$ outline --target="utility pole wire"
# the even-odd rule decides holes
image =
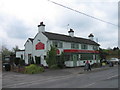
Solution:
[[[105,21],[101,19],[95,17],[87,14],[79,11],[71,8],[63,5],[50,0],[47,0],[50,2],[60,6],[65,8],[76,12],[84,15],[92,18],[100,21],[105,23],[110,24],[114,26],[120,27],[120,26],[117,25],[107,21]]]

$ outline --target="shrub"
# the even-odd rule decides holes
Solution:
[[[56,64],[52,65],[51,64],[50,69],[59,69],[58,65]]]
[[[47,54],[46,61],[49,67],[51,67],[57,64],[56,57],[57,56],[56,49],[57,51],[56,47],[52,46],[51,47],[50,51],[47,52]]]
[[[18,65],[23,66],[25,65],[25,60],[24,60],[20,58],[15,58],[13,61],[17,67]]]
[[[16,58],[15,57],[14,62],[16,65],[17,66],[18,66],[20,62],[20,58]]]
[[[29,65],[31,66],[26,66],[25,69],[24,73],[29,74],[33,74],[37,73],[44,72],[44,68],[36,65],[34,64]]]
[[[101,63],[95,63],[91,66],[94,68],[98,68],[101,67]]]
[[[62,69],[63,68],[65,68],[64,61],[65,63],[64,56],[65,58],[64,53],[63,51],[60,56],[57,56],[57,63],[58,67]]]
[[[21,65],[19,66],[24,66],[25,64],[25,60],[20,59],[19,64]]]

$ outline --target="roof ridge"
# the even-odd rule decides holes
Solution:
[[[42,32],[44,33],[48,33],[61,35],[66,36],[73,38],[84,39],[92,41],[92,40],[80,37],[75,37],[77,36],[72,37],[68,35],[56,33],[50,32]],[[94,40],[94,42],[95,42],[95,41]]]
[[[78,37],[72,37],[68,35],[55,33],[49,32],[42,32],[45,36],[52,40],[59,40],[63,41],[72,42],[80,43],[94,45],[100,45],[98,43],[89,39]]]

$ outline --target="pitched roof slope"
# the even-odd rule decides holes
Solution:
[[[43,32],[43,34],[47,37],[49,38],[47,39],[53,40],[57,40],[69,42],[81,43],[82,44],[87,44],[101,46],[99,44],[94,41],[93,41],[89,39],[82,38],[78,37],[73,37],[66,35],[54,33],[48,32]]]
[[[32,43],[34,39],[33,38],[29,38],[29,39]]]

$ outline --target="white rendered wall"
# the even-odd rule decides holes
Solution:
[[[73,61],[65,61],[66,68],[67,67],[73,67]]]
[[[33,48],[32,43],[28,38],[28,42],[26,42],[25,47],[25,63],[28,64],[28,54],[31,54],[32,56]]]
[[[44,59],[44,55],[46,55],[48,50],[48,40],[46,36],[42,33],[38,33],[34,39],[33,42],[33,56],[35,61],[35,56],[40,57],[41,57],[41,64],[45,65],[43,66],[47,65],[45,60]],[[45,46],[45,48],[40,50],[36,50],[36,44],[40,43],[39,42],[43,43]]]
[[[16,57],[21,58],[21,55],[23,55],[23,58],[22,58],[24,61],[24,53],[26,52],[22,51],[17,51],[16,53]]]

